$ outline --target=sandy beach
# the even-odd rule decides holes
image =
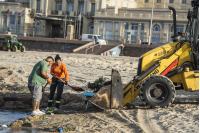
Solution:
[[[186,92],[182,90],[176,90],[176,97],[174,103],[169,107],[165,109],[161,108],[150,109],[150,108],[144,106],[139,97],[136,98],[134,103],[131,103],[128,107],[121,110],[112,110],[106,111],[97,108],[86,110],[78,110],[75,108],[63,108],[64,111],[67,110],[72,112],[65,114],[45,115],[48,119],[34,123],[39,132],[43,132],[45,128],[55,125],[60,126],[66,124],[70,125],[76,130],[70,132],[97,133],[168,133],[192,133],[190,132],[199,133],[199,92]],[[51,52],[40,52],[28,51],[24,53],[18,52],[17,53],[0,51],[0,83],[7,87],[11,87],[15,90],[20,88],[24,91],[17,90],[21,93],[29,93],[27,87],[28,77],[34,65],[41,60],[45,59],[48,56],[54,56],[58,53],[62,59],[62,61],[67,67],[69,75],[69,84],[72,86],[82,87],[86,91],[92,91],[86,87],[88,82],[93,82],[101,76],[108,81],[111,79],[111,70],[114,69],[118,70],[121,76],[123,85],[124,86],[136,75],[139,57],[127,57],[123,56],[117,57],[105,57],[97,55],[87,55],[63,53]],[[82,92],[76,92],[66,86],[64,88],[64,93],[68,93],[82,97]],[[4,88],[0,92],[5,94],[9,92]],[[50,66],[47,71],[50,78]],[[49,86],[48,84],[46,91],[49,94]]]

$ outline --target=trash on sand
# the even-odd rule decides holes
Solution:
[[[93,111],[95,109],[90,109]]]
[[[68,113],[72,111],[64,111],[64,113]]]
[[[77,113],[77,111],[74,112]]]
[[[68,117],[67,119],[69,119]]]
[[[2,84],[5,84],[5,82],[2,82]]]
[[[54,115],[54,113],[51,113],[51,115]]]
[[[3,124],[5,125],[0,125],[2,127],[7,128],[7,125]]]

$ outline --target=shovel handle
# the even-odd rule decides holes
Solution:
[[[47,82],[42,89],[42,92],[44,92],[46,87],[48,84],[48,82]]]

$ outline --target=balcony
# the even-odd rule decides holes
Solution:
[[[30,0],[5,0],[5,2],[10,2],[23,3],[28,3],[26,4],[30,3]]]
[[[70,15],[70,11],[62,11],[62,15]]]
[[[36,13],[43,13],[43,10],[36,10]]]
[[[91,18],[96,14],[93,12],[87,12],[86,17]]]
[[[113,13],[106,13],[108,12],[103,13],[99,12],[95,12],[95,17],[100,18],[119,18],[117,19],[126,18],[134,19],[143,20],[150,20],[151,18],[151,14],[141,14],[137,15],[139,14],[127,13],[121,13],[117,14]],[[168,20],[172,21],[173,19],[173,15],[168,15],[162,14],[164,15],[154,15],[153,18],[155,20],[160,20],[162,18],[163,20],[170,21]],[[177,20],[180,21],[187,21],[187,15],[177,15]]]
[[[56,10],[51,10],[51,15],[58,15],[58,11]]]

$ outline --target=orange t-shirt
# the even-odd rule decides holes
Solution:
[[[64,78],[65,76],[65,81],[68,82],[69,78],[68,72],[66,67],[65,64],[61,63],[61,65],[59,66],[56,65],[56,63],[53,63],[51,66],[51,74],[55,74],[56,75],[60,78]]]

